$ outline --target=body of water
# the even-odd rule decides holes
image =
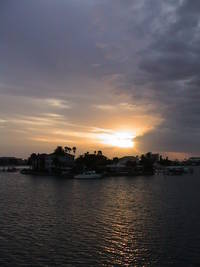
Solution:
[[[157,266],[161,267],[170,266],[179,266],[183,267],[200,266],[200,171],[196,169],[194,175],[172,176],[128,177],[107,178],[93,181],[67,180],[54,177],[43,177],[25,176],[18,173],[0,173],[0,266],[130,266]]]

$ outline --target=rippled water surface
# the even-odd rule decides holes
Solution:
[[[129,266],[157,266],[161,267],[168,266],[200,266],[200,172],[196,169],[195,174],[188,176],[180,176],[128,177],[106,178],[101,180],[87,181],[59,179],[55,177],[42,177],[24,176],[20,174],[0,173],[0,266]]]

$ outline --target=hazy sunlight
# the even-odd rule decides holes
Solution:
[[[117,132],[115,133],[101,134],[100,133],[99,138],[103,144],[109,145],[114,147],[125,148],[130,148],[134,147],[134,142],[133,140],[135,136],[134,134],[127,132]]]

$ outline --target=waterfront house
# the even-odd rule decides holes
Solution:
[[[62,172],[66,172],[66,171],[71,169],[73,167],[74,163],[74,155],[67,153],[66,153],[62,155],[58,155],[54,152],[46,156],[45,161],[45,167],[48,172],[53,172],[55,170],[61,170]]]
[[[54,152],[50,154],[32,154],[30,158],[30,162],[32,170],[34,171],[51,173],[55,172],[59,172],[62,173],[67,172],[73,167],[74,163],[74,155],[65,152],[61,154]]]
[[[115,162],[106,166],[108,171],[114,173],[124,173],[133,170],[137,166],[138,162],[138,158],[133,156],[126,156],[119,159]]]

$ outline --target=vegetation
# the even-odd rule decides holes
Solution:
[[[150,153],[145,154],[147,155],[142,155],[140,161],[141,166],[142,164],[144,174],[153,174],[154,172],[154,166],[155,160],[152,158]]]
[[[81,155],[77,158],[75,162],[76,168],[77,170],[81,170],[85,169],[90,170],[94,170],[98,171],[103,169],[105,166],[111,162],[107,157],[103,155],[102,151],[101,151],[96,152],[95,150],[95,152],[91,154],[88,152],[84,153],[86,154]]]
[[[65,154],[66,152],[67,154],[67,150],[65,147],[64,150],[62,146],[58,146],[55,150],[54,153],[55,155],[60,156],[64,156]]]

